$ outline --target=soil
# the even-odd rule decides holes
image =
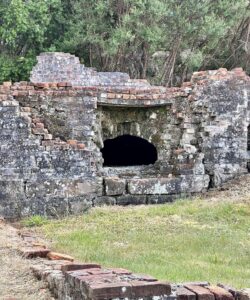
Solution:
[[[18,253],[18,248],[20,244],[20,238],[17,230],[11,226],[0,220],[0,289],[0,300],[50,300],[54,299],[50,294],[44,282],[37,280],[32,274],[30,270],[31,262],[28,260],[21,257]]]

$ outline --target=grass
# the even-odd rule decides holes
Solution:
[[[31,216],[26,218],[21,221],[21,225],[23,226],[30,227],[38,227],[43,225],[46,224],[48,219],[45,217],[38,215],[33,215],[35,216]]]
[[[107,266],[127,268],[138,273],[144,273],[173,282],[194,281],[209,281],[213,283],[222,282],[240,288],[250,286],[250,205],[246,203],[211,202],[203,200],[194,200],[190,201],[184,200],[171,204],[151,206],[128,207],[124,208],[118,207],[108,207],[91,209],[86,215],[78,217],[71,217],[60,220],[49,221],[37,229],[52,240],[52,247],[57,250],[72,255],[77,259],[86,262],[97,262]]]

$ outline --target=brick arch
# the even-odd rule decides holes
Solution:
[[[126,166],[147,165],[154,164],[157,160],[157,152],[156,148],[153,144],[142,138],[136,136],[128,135],[122,135],[112,139],[108,139],[104,142],[104,146],[101,150],[104,160],[104,166]]]

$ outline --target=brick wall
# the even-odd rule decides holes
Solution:
[[[218,186],[227,180],[247,171],[248,158],[247,153],[247,128],[249,124],[249,77],[240,69],[229,71],[224,69],[195,73],[191,81],[178,88],[155,87],[142,80],[130,80],[127,75],[118,73],[100,73],[82,66],[76,57],[66,54],[41,54],[32,74],[32,82],[4,83],[0,88],[1,157],[0,162],[0,215],[11,218],[33,214],[58,215],[82,212],[90,206],[104,204],[131,204],[164,203],[186,195],[204,191],[211,186]],[[123,134],[128,134],[146,139],[156,147],[159,157],[155,164],[146,166],[119,168],[103,168],[102,148],[105,140],[114,138]]]

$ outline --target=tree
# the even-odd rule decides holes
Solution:
[[[69,52],[80,57],[82,62],[101,71],[121,71],[129,73],[132,78],[146,78],[155,84],[163,84],[167,86],[179,84],[190,78],[190,74],[196,70],[225,66],[229,68],[239,65],[249,71],[249,48],[250,20],[248,0],[123,0],[0,0],[0,81],[11,79],[14,80],[27,79],[36,57],[41,51],[60,51]]]
[[[0,69],[4,71],[0,75],[0,80],[13,79],[11,80],[27,79],[28,73],[35,62],[35,57],[39,52],[43,50],[46,43],[46,34],[53,15],[51,12],[54,8],[58,8],[61,0],[30,0],[26,1],[20,0],[2,0],[0,3],[0,18],[1,22],[0,33]]]

